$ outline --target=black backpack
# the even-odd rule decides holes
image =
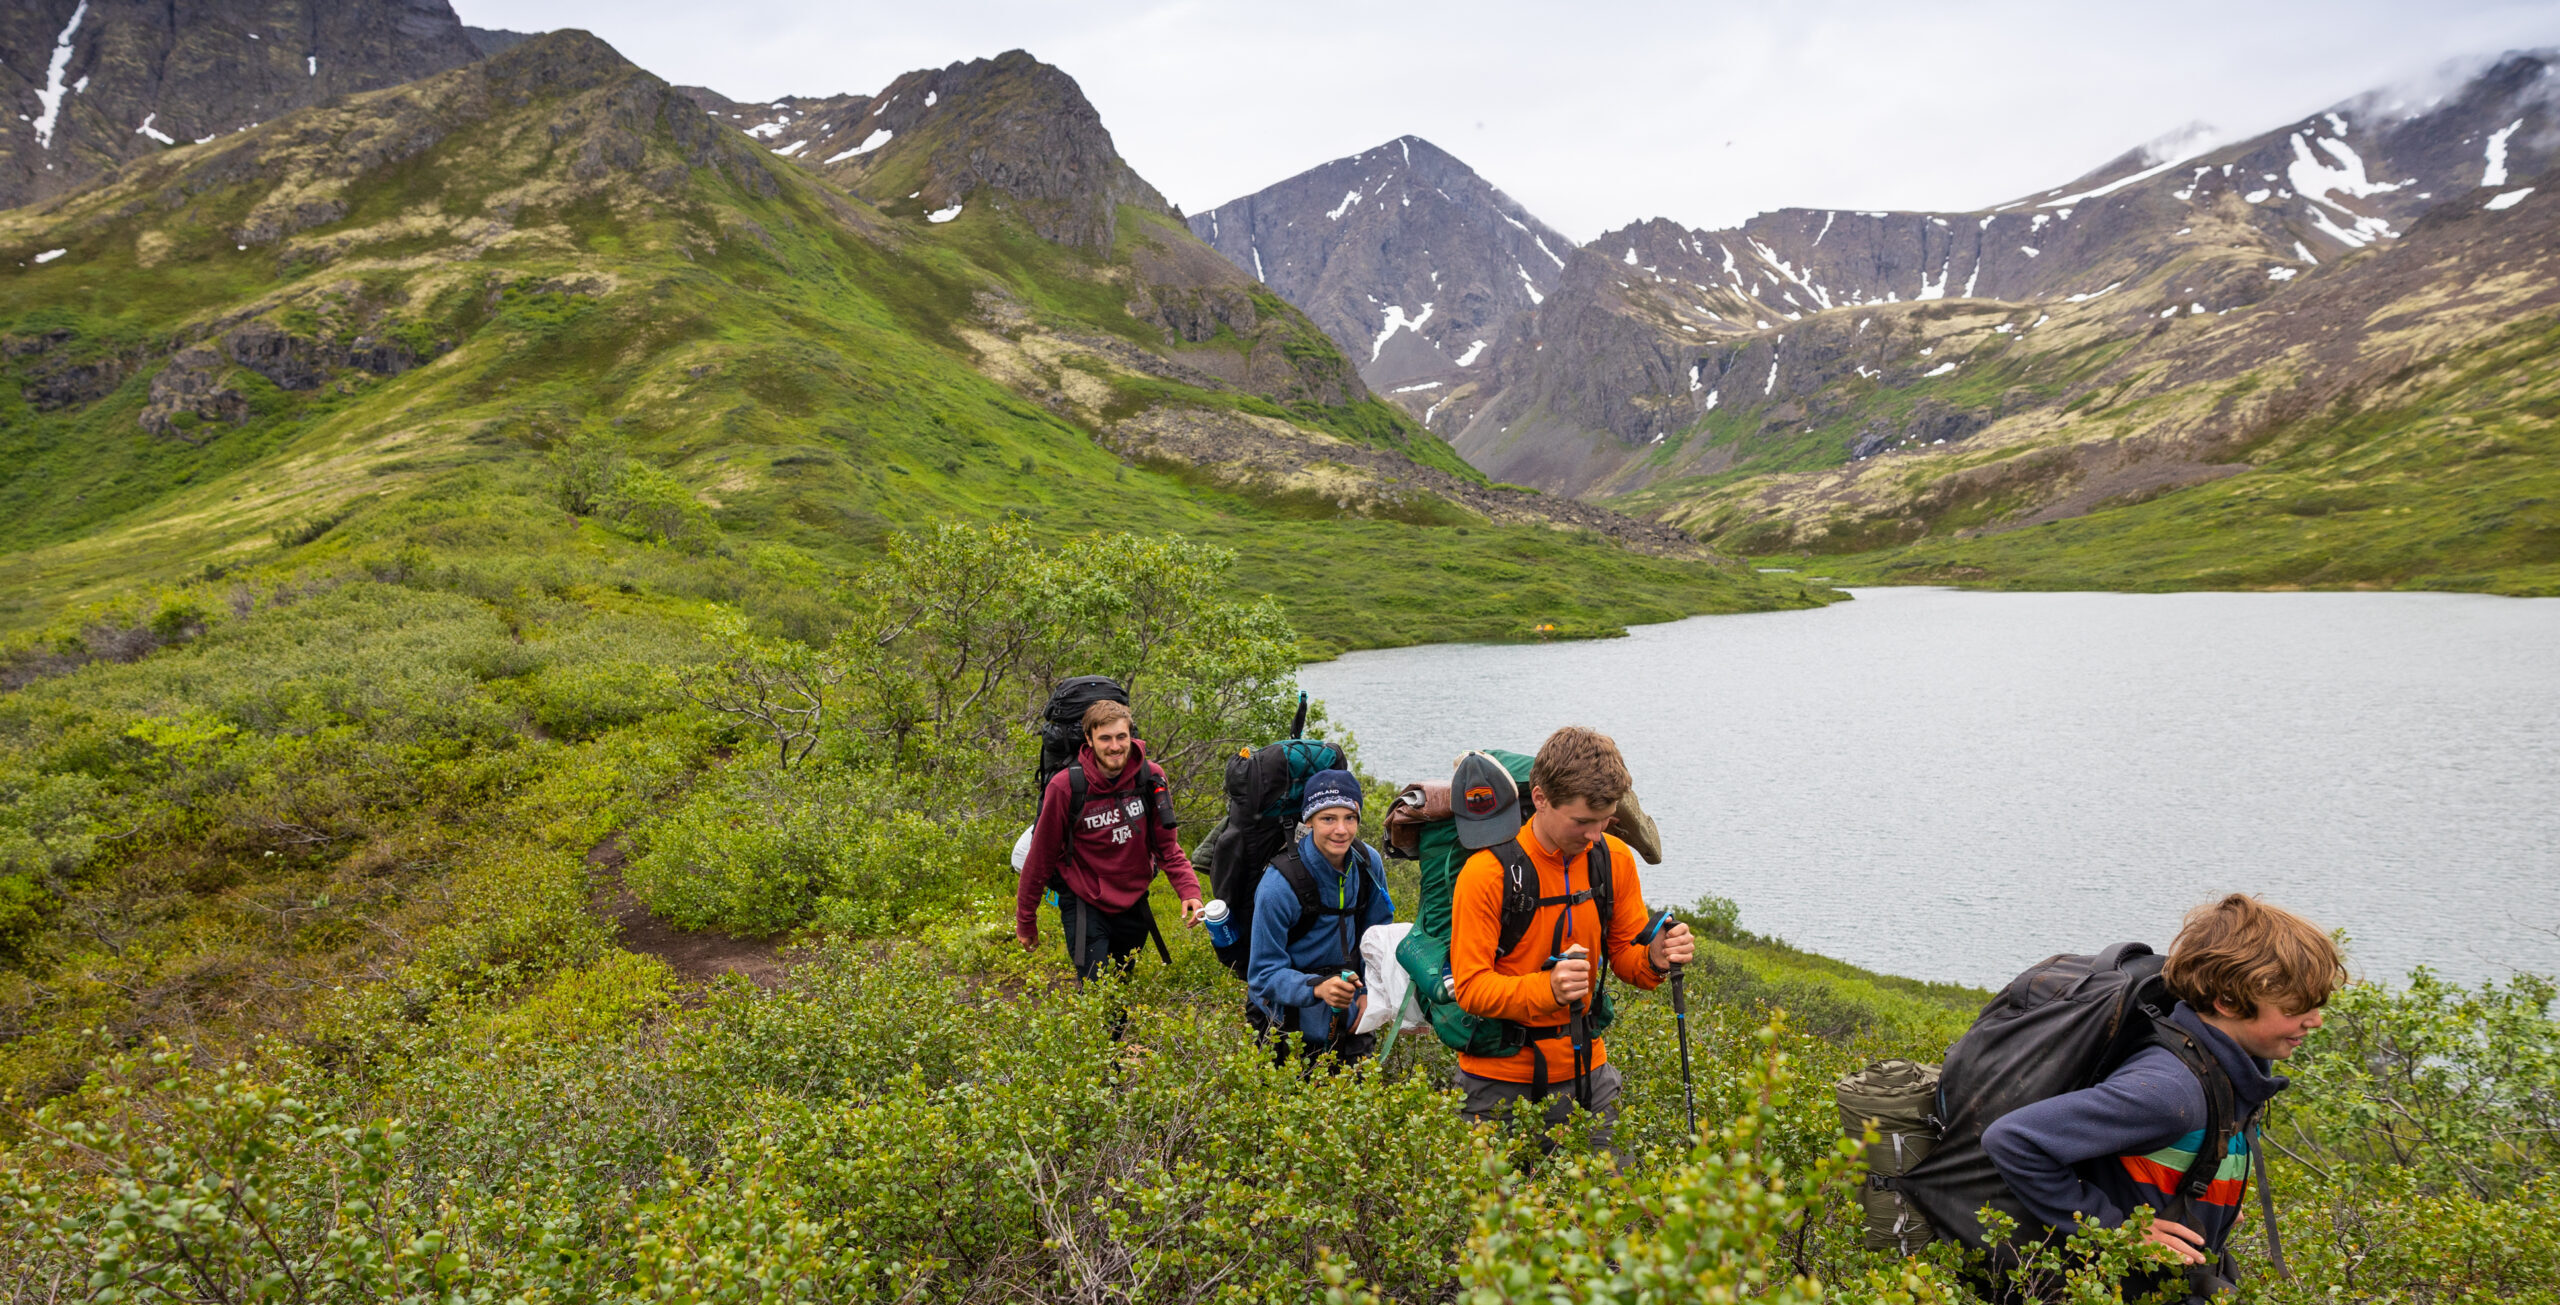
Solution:
[[[1129,706],[1129,696],[1118,682],[1107,676],[1077,676],[1059,682],[1054,688],[1037,727],[1043,743],[1034,783],[1035,802],[1045,792],[1051,777],[1075,762],[1084,743],[1082,722],[1085,712],[1098,702],[1110,701]]]
[[[1937,1232],[1979,1249],[1986,1239],[1976,1212],[1986,1205],[2010,1215],[2025,1233],[2041,1224],[2012,1193],[1980,1142],[1986,1127],[2017,1108],[2097,1084],[2146,1046],[2163,1046],[2179,1057],[2206,1087],[2206,1139],[2179,1183],[2177,1205],[2201,1198],[2209,1186],[2241,1121],[2235,1091],[2209,1050],[2167,1019],[2177,1000],[2161,976],[2164,959],[2142,943],[2120,943],[2092,956],[2057,955],[2023,972],[1989,1003],[1947,1055],[1935,1094],[1939,1139],[1928,1153],[1900,1175],[1874,1181],[1917,1206]],[[2185,1212],[2163,1210],[2162,1217],[2183,1220]]]
[[[1347,768],[1347,756],[1337,744],[1294,735],[1257,748],[1239,748],[1226,764],[1224,783],[1227,805],[1220,829],[1207,842],[1212,893],[1226,902],[1236,930],[1236,943],[1218,950],[1219,959],[1239,978],[1244,976],[1249,956],[1254,896],[1263,869],[1289,847],[1299,822],[1306,780],[1322,770]],[[1304,696],[1296,728],[1303,729]]]
[[[1049,782],[1061,769],[1070,773],[1069,821],[1080,815],[1087,801],[1088,781],[1078,759],[1084,742],[1082,716],[1093,704],[1107,700],[1129,705],[1128,695],[1114,679],[1099,675],[1074,677],[1060,682],[1053,690],[1039,729],[1043,744],[1035,779],[1035,800],[1044,799]],[[1171,824],[1163,811],[1169,799],[1160,773],[1150,761],[1148,772],[1140,777],[1136,790],[1145,807],[1145,817],[1151,824]],[[1073,842],[1070,836],[1065,854],[1073,856]]]

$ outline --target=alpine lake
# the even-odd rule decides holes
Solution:
[[[1602,641],[1515,645],[1434,645],[1355,654],[1302,668],[1301,683],[1355,739],[1359,767],[1389,784],[1442,777],[1469,747],[1532,749],[1556,726],[1586,724],[1616,737],[1663,839],[1665,864],[1640,867],[1648,902],[1685,905],[1709,893],[1735,901],[1743,928],[1881,972],[1996,987],[2039,958],[2137,938],[2165,950],[2185,909],[2224,891],[2256,893],[2349,935],[2351,964],[2362,977],[2397,982],[2418,965],[2460,982],[2560,971],[2560,601],[2437,593],[2021,593],[1885,587],[1822,610],[1693,618]]]

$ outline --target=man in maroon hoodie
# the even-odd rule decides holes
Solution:
[[[1076,763],[1054,775],[1046,787],[1017,890],[1017,938],[1028,951],[1039,946],[1038,910],[1044,889],[1056,888],[1068,953],[1080,980],[1093,978],[1106,957],[1124,973],[1134,967],[1134,954],[1156,930],[1145,897],[1159,866],[1181,898],[1183,925],[1196,928],[1202,908],[1200,883],[1176,839],[1164,773],[1144,756],[1143,745],[1133,737],[1130,709],[1117,702],[1102,701],[1089,708],[1081,721],[1086,740]],[[1081,766],[1085,791],[1080,806],[1073,798],[1073,772]]]

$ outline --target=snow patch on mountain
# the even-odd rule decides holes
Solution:
[[[2322,163],[2313,153],[2302,132],[2289,137],[2295,157],[2287,169],[2287,178],[2293,190],[2302,196],[2338,208],[2330,196],[2364,197],[2401,189],[2400,183],[2378,182],[2368,178],[2364,161],[2343,139],[2318,138],[2317,145],[2335,160],[2335,165]]]
[[[63,80],[74,52],[73,37],[86,15],[87,0],[80,0],[65,27],[59,35],[49,61],[45,88],[36,92],[41,110],[32,121],[35,135],[41,148],[50,150],[55,134],[62,102],[69,90]]]
[[[2507,157],[2509,140],[2524,124],[2520,117],[2508,126],[2492,134],[2486,142],[2484,175],[2480,184],[2485,187],[2503,185],[2508,179]]]
[[[2071,207],[2081,202],[2102,197],[2123,188],[2166,172],[2183,162],[2184,158],[2175,158],[2087,191],[2042,202],[2038,207],[2059,209],[2064,220],[2069,219]]]
[[[893,138],[894,134],[891,130],[883,128],[873,132],[860,143],[852,148],[830,157],[824,161],[830,164],[870,152],[886,144]]]
[[[1419,316],[1407,319],[1401,305],[1389,305],[1385,310],[1383,327],[1373,341],[1372,362],[1377,360],[1385,344],[1397,331],[1409,329],[1419,334],[1421,328],[1433,315],[1434,305],[1426,301]]]

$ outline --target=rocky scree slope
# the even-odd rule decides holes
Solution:
[[[1528,316],[1555,288],[1573,244],[1453,156],[1419,137],[1405,136],[1356,155],[1338,159],[1189,218],[1192,233],[1304,311],[1360,366],[1363,378],[1439,432],[1459,429]]]
[[[21,0],[0,8],[0,94],[13,110],[0,116],[0,209],[70,195],[124,163],[183,143],[201,143],[343,95],[379,89],[460,66],[483,53],[445,0],[208,0],[180,5],[129,0]]]
[[[1887,450],[1961,453],[1966,440],[2002,421],[2054,429],[2109,365],[2145,358],[2167,323],[2276,307],[2363,254],[2388,252],[2419,217],[2441,208],[2532,221],[2531,182],[2560,145],[2550,53],[2510,54],[2447,95],[2419,104],[2376,91],[2257,138],[2183,157],[2179,141],[2134,152],[2066,186],[1972,214],[1883,214],[1787,210],[1727,232],[1694,231],[1658,219],[1608,234],[1571,259],[1563,283],[1535,317],[1535,346],[1506,357],[1498,394],[1456,439],[1460,450],[1495,477],[1600,497],[1658,486],[1641,505],[1666,511],[1688,484],[1857,463]],[[1976,317],[2001,345],[2001,360],[1950,356],[1943,335]],[[2140,474],[2154,492],[2222,473],[2184,462]],[[2039,504],[2071,501],[2078,492],[2059,484]]]
[[[561,31],[438,76],[296,112],[259,128],[135,160],[112,181],[52,204],[0,213],[0,258],[22,267],[0,286],[0,455],[15,469],[0,496],[0,619],[17,626],[131,587],[413,540],[435,549],[506,538],[537,552],[611,521],[683,550],[780,544],[857,557],[890,532],[938,520],[1022,519],[1046,535],[1114,528],[1186,533],[1239,547],[1242,583],[1291,595],[1337,645],[1526,629],[1523,582],[1590,624],[1613,602],[1647,615],[1809,601],[1800,590],[1717,564],[1601,548],[1580,507],[1521,514],[1472,506],[1481,479],[1405,418],[1363,394],[1350,364],[1307,320],[1200,244],[1171,216],[1122,205],[1109,255],[1048,237],[996,190],[963,192],[958,217],[871,206],[735,130],[584,33]],[[1457,601],[1438,599],[1429,628],[1341,589],[1321,560],[1339,546],[1416,575],[1443,566],[1444,528],[1474,526],[1455,563],[1487,570]],[[1242,422],[1295,446],[1286,469],[1161,462],[1191,426]],[[1254,312],[1254,332],[1175,330],[1187,309],[1231,294]]]

